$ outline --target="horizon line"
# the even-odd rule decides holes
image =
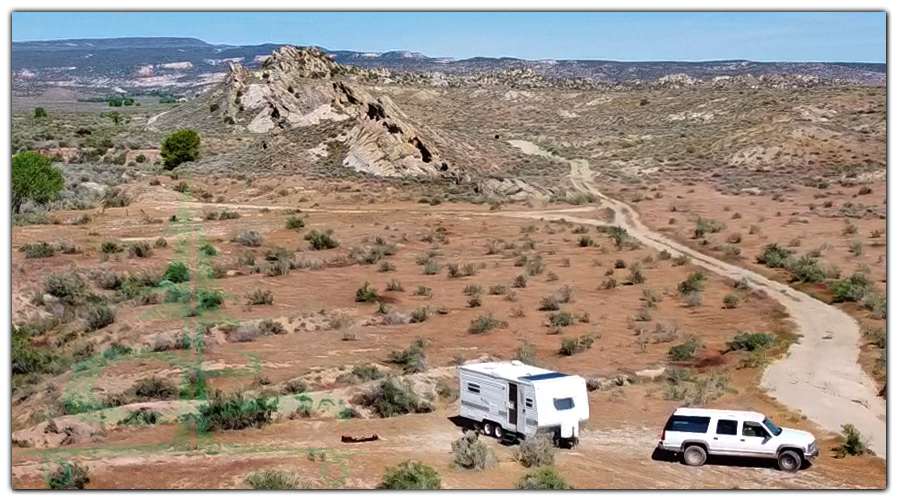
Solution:
[[[194,39],[210,46],[249,47],[267,45],[272,45],[321,48],[332,52],[339,51],[381,54],[392,52],[409,52],[421,54],[430,59],[450,59],[454,61],[463,61],[477,58],[494,59],[514,59],[527,62],[556,61],[591,61],[625,63],[672,63],[676,62],[693,63],[734,62],[769,63],[783,63],[802,64],[806,63],[829,64],[881,64],[886,66],[888,62],[872,61],[809,60],[772,60],[732,58],[726,59],[703,59],[699,60],[683,59],[653,59],[633,60],[611,59],[555,59],[551,58],[527,59],[514,56],[475,56],[464,58],[459,58],[448,56],[431,56],[412,49],[397,49],[382,51],[371,51],[352,49],[340,49],[328,48],[317,45],[301,45],[283,42],[265,42],[245,44],[217,43],[212,43],[195,36],[119,36],[105,37],[101,36],[90,38],[67,38],[12,40],[10,44],[37,42],[54,42],[77,41],[130,39]]]

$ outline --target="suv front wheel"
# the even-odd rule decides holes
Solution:
[[[790,450],[785,450],[780,453],[778,457],[778,465],[780,470],[787,472],[796,472],[802,464],[802,460],[800,456],[797,452]]]
[[[707,458],[707,452],[703,447],[696,445],[690,445],[683,451],[683,459],[685,463],[690,466],[702,466],[705,462]]]

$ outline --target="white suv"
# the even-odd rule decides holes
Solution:
[[[800,468],[804,460],[810,462],[819,455],[814,435],[807,432],[779,427],[761,413],[707,409],[679,408],[670,417],[662,433],[658,448],[667,451],[681,454],[685,463],[692,466],[702,466],[709,455],[773,458],[777,459],[779,468],[784,471],[793,472]]]

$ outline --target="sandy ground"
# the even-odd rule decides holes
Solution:
[[[765,292],[785,306],[798,326],[801,337],[784,358],[767,369],[763,377],[763,385],[779,402],[800,412],[826,429],[839,433],[843,424],[852,423],[869,439],[872,448],[880,457],[887,457],[886,402],[878,397],[875,383],[858,365],[860,329],[854,319],[839,309],[823,303],[803,293],[748,270],[722,262],[657,234],[643,225],[635,211],[626,204],[605,196],[591,185],[592,175],[587,160],[572,160],[571,182],[581,191],[592,193],[601,198],[615,211],[615,222],[628,229],[629,233],[644,244],[658,250],[667,250],[690,256],[696,264],[717,274],[737,280],[746,278],[753,289]],[[528,154],[538,154],[562,160],[525,141],[509,141]],[[570,218],[575,223],[587,223],[591,221]]]

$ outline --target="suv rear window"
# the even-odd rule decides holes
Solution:
[[[708,429],[710,421],[710,417],[692,416],[676,415],[672,415],[666,425],[665,431],[700,433],[706,433]]]

